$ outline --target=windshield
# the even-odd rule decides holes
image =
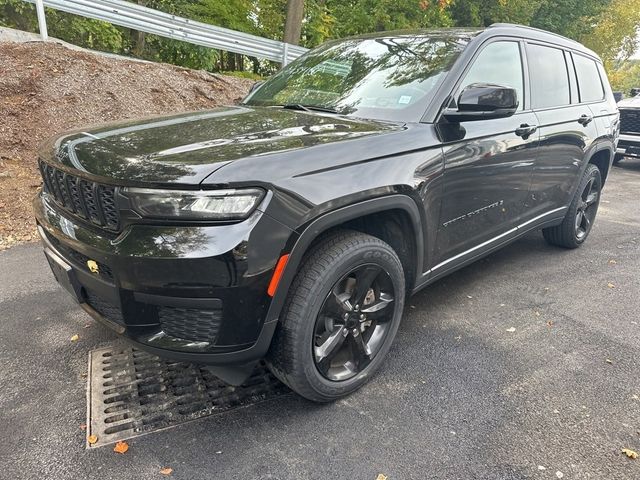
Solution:
[[[252,93],[244,103],[249,105],[302,107],[324,109],[338,113],[366,118],[396,121],[419,121],[435,89],[468,42],[468,38],[453,36],[436,35],[412,37],[387,37],[364,39],[353,39],[326,44],[309,52],[284,68]]]

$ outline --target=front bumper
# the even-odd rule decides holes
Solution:
[[[615,153],[625,156],[631,157],[640,158],[640,134],[638,135],[620,134],[617,148]]]
[[[38,228],[49,260],[56,257],[71,269],[72,292],[82,308],[94,318],[149,352],[175,360],[223,366],[247,364],[264,356],[268,349],[278,318],[267,318],[271,299],[266,293],[273,269],[291,233],[289,229],[258,210],[245,221],[234,224],[214,226],[180,226],[130,225],[117,236],[112,236],[59,211],[46,193],[40,193],[34,202]]]

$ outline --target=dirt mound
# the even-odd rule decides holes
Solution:
[[[109,121],[159,114],[195,110],[236,103],[247,93],[252,81],[239,78],[211,74],[168,65],[115,58],[69,48],[56,43],[0,43],[0,250],[19,242],[33,240],[36,236],[30,202],[40,184],[36,161],[36,150],[43,140],[64,130]]]

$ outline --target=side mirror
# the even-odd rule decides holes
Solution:
[[[509,117],[517,111],[518,105],[517,91],[513,88],[497,85],[476,83],[465,87],[460,94],[457,103],[457,108],[446,108],[443,115],[448,121],[456,123],[458,122]]]

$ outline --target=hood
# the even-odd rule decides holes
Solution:
[[[617,103],[618,108],[636,108],[640,109],[640,96],[624,99]]]
[[[399,129],[401,125],[324,114],[271,107],[227,107],[218,109],[181,115],[128,122],[71,132],[45,145],[41,157],[84,172],[90,177],[106,178],[112,183],[131,185],[151,183],[157,185],[177,183],[198,184],[211,173],[232,161],[249,157],[259,157],[265,161],[272,155],[282,152],[314,147],[355,138],[379,134]]]

